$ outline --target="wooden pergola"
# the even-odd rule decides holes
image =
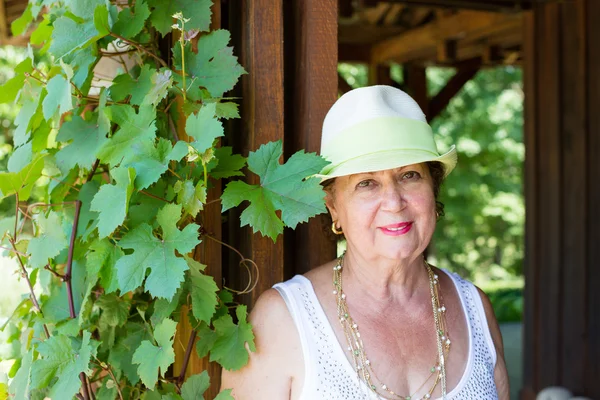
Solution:
[[[300,149],[319,151],[321,123],[328,108],[348,86],[337,74],[337,62],[360,62],[369,65],[369,83],[401,85],[390,77],[390,63],[401,63],[405,74],[403,86],[420,104],[432,120],[480,67],[503,64],[518,64],[524,69],[525,99],[526,289],[524,327],[524,384],[520,398],[531,400],[540,389],[553,385],[565,386],[577,394],[600,399],[600,291],[596,291],[600,278],[600,192],[600,42],[600,0],[217,0],[214,9],[214,24],[231,30],[235,49],[248,73],[233,94],[241,96],[241,120],[230,123],[227,144],[245,154],[270,140],[283,140],[285,157]],[[325,217],[318,217],[292,231],[288,229],[277,243],[238,226],[238,211],[229,212],[227,222],[222,222],[218,203],[207,206],[205,228],[236,247],[257,263],[261,277],[255,290],[243,300],[252,306],[260,294],[274,284],[334,258],[337,247],[324,234]],[[219,282],[222,277],[229,286],[245,286],[236,257],[214,243],[204,243],[196,256],[209,266],[209,271]],[[456,66],[456,74],[434,98],[427,97],[425,68],[431,65]],[[0,0],[0,44],[20,43],[10,35],[9,23],[24,9],[25,0]],[[213,395],[218,387],[218,367],[196,359],[188,366],[191,373],[208,367],[213,377]],[[178,337],[187,338],[185,320],[180,327]]]

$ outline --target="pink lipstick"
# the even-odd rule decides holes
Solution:
[[[386,235],[393,236],[398,236],[403,235],[407,233],[411,230],[413,223],[414,222],[402,222],[404,223],[393,224],[378,228]]]

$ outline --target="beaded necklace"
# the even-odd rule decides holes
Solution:
[[[350,353],[359,379],[365,382],[371,391],[382,397],[392,400],[417,400],[416,396],[431,379],[435,377],[433,384],[419,399],[425,400],[430,399],[437,385],[441,383],[442,400],[446,398],[446,360],[448,356],[451,342],[449,338],[445,316],[446,308],[441,302],[438,276],[434,274],[429,264],[424,259],[424,264],[428,273],[436,339],[437,357],[428,377],[416,390],[413,394],[404,396],[396,393],[392,390],[376,376],[371,363],[366,354],[357,323],[351,318],[346,301],[346,295],[342,289],[342,273],[344,256],[343,254],[333,268],[333,283],[334,287],[333,294],[336,295],[338,317],[343,329],[348,346],[347,349]],[[379,382],[379,388],[375,383]]]

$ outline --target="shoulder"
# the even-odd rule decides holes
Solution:
[[[255,338],[256,352],[249,352],[249,363],[238,371],[229,371],[223,370],[222,379],[222,389],[231,388],[235,399],[257,398],[254,396],[260,394],[261,398],[282,399],[289,399],[292,380],[296,377],[298,371],[302,369],[302,351],[299,337],[292,317],[283,299],[277,290],[269,289],[261,294],[250,314],[249,320],[252,325]]]

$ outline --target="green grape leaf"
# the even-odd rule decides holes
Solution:
[[[29,3],[27,7],[24,11],[18,18],[11,23],[11,32],[13,36],[19,36],[23,34],[27,29],[33,20],[33,15],[31,10],[33,6]]]
[[[88,237],[95,228],[97,223],[98,213],[90,210],[92,200],[97,193],[100,187],[99,182],[93,180],[88,182],[87,182],[80,188],[78,198],[82,203],[80,210],[79,222],[77,229],[77,235],[83,242],[87,242]]]
[[[187,180],[183,181],[177,181],[174,186],[174,190],[177,195],[177,203],[182,205],[185,211],[194,217],[195,217],[200,210],[202,210],[207,197],[206,189],[203,182],[199,181],[195,188],[192,180]]]
[[[190,144],[199,153],[203,153],[210,148],[211,148],[215,139],[224,135],[224,131],[222,123],[215,117],[216,109],[216,103],[208,103],[202,107],[196,115],[192,114],[186,119],[186,133],[196,140]]]
[[[157,181],[163,173],[167,171],[170,161],[180,161],[188,152],[187,143],[184,141],[178,141],[173,148],[170,141],[163,138],[159,138],[156,146],[151,142],[146,141],[133,143],[130,150],[133,155],[130,160],[126,165],[133,167],[136,171],[136,177],[135,186],[139,189],[144,189]]]
[[[231,395],[232,391],[232,389],[226,389],[222,391],[215,397],[215,399],[213,400],[235,400],[235,398]]]
[[[90,251],[86,257],[86,266],[90,274],[94,273],[99,275],[103,287],[106,293],[110,293],[116,291],[118,287],[117,271],[115,265],[118,259],[124,255],[123,251],[117,246],[112,243],[107,239],[101,239],[91,243],[89,247]]]
[[[26,399],[31,385],[30,378],[31,368],[33,361],[33,356],[34,350],[32,347],[23,357],[19,368],[16,374],[12,380],[9,387],[9,394],[13,395],[15,399]]]
[[[53,26],[52,39],[49,51],[58,59],[71,55],[74,51],[87,46],[94,41],[105,35],[98,32],[93,20],[87,20],[82,23],[79,23],[69,17],[61,16],[54,21]]]
[[[112,175],[115,180],[115,185],[108,184],[102,185],[92,201],[90,209],[99,213],[98,224],[98,229],[99,237],[103,238],[111,234],[124,221],[129,206],[129,202],[133,189],[133,184],[135,177],[135,172],[133,168],[120,167],[113,170]]]
[[[246,158],[238,154],[232,154],[232,148],[227,146],[216,148],[214,152],[215,158],[208,166],[210,176],[216,179],[229,178],[235,176],[244,176],[241,170],[246,164]]]
[[[69,294],[65,285],[53,285],[49,297],[42,303],[42,311],[47,322],[59,322],[71,317],[70,316],[68,304],[69,302],[68,298]],[[72,275],[71,279],[73,299],[75,313],[79,315],[86,291],[88,286],[87,282],[89,277],[86,270],[84,261],[80,259],[74,259],[72,265]]]
[[[196,343],[196,350],[199,357],[202,358],[208,355],[210,350],[212,349],[216,340],[218,336],[216,332],[211,329],[206,323],[202,323],[197,330],[197,335],[199,339]]]
[[[218,102],[216,108],[216,114],[218,118],[229,119],[240,118],[238,107],[238,104],[233,102]]]
[[[69,243],[62,227],[59,215],[51,210],[47,217],[40,215],[37,221],[38,234],[30,240],[28,247],[28,251],[31,255],[30,262],[31,267],[36,268],[43,267],[48,261],[48,259],[57,256],[63,249],[67,248]]]
[[[62,142],[72,141],[65,146],[55,155],[58,166],[63,173],[68,171],[77,165],[85,169],[90,169],[97,157],[98,152],[108,140],[106,136],[110,128],[109,124],[105,123],[101,120],[97,122],[87,121],[77,115],[71,120],[64,123],[61,127],[57,136],[56,140]]]
[[[149,5],[154,8],[150,17],[153,26],[164,36],[172,30],[172,19],[168,17],[173,15],[178,12],[182,12],[183,16],[189,20],[185,25],[185,30],[197,29],[201,31],[208,31],[210,24],[212,12],[211,13],[212,0],[149,0]]]
[[[73,104],[71,94],[71,86],[68,80],[61,75],[56,75],[48,81],[46,88],[48,92],[42,103],[43,115],[46,120],[50,119],[58,109],[59,111],[59,116],[69,111],[73,108]]]
[[[245,305],[241,305],[236,308],[236,315],[238,319],[238,325],[234,324],[231,316],[227,314],[214,321],[213,322],[217,338],[211,351],[210,361],[216,361],[228,370],[238,370],[244,366],[248,361],[249,356],[245,346],[246,342],[251,352],[256,351],[254,340],[254,336],[251,325],[247,321],[247,309]]]
[[[111,29],[117,34],[128,39],[131,39],[141,32],[144,27],[145,22],[150,15],[150,11],[145,1],[137,1],[135,4],[135,8],[132,13],[132,8],[128,7],[123,9],[118,15],[118,19]]]
[[[181,395],[184,400],[195,400],[204,399],[203,393],[209,388],[210,384],[210,379],[207,371],[203,371],[201,374],[197,374],[189,377],[184,383],[181,388]]]
[[[99,4],[94,11],[93,18],[93,22],[95,27],[97,31],[97,38],[106,36],[110,34],[111,26],[110,27],[109,10],[105,5]]]
[[[110,326],[123,326],[127,320],[130,305],[129,302],[112,293],[111,294],[105,294],[98,298],[95,304],[102,310],[101,319],[103,322]]]
[[[192,311],[195,318],[199,321],[210,322],[211,318],[215,312],[218,301],[217,292],[219,289],[213,277],[204,274],[195,268],[190,268],[189,272],[190,282],[190,287],[189,291],[192,298]]]
[[[206,88],[211,95],[216,98],[223,97],[223,94],[233,88],[241,76],[246,73],[243,67],[238,63],[237,58],[233,54],[233,48],[227,46],[230,40],[230,33],[225,30],[217,30],[201,37],[198,42],[198,53],[193,53],[191,49],[191,44],[186,44],[185,49],[185,72],[194,79],[194,85],[198,85]],[[181,70],[182,64],[181,45],[176,45],[173,49],[175,68]]]
[[[23,86],[26,79],[26,73],[30,73],[33,69],[31,59],[27,58],[15,67],[15,76],[9,80],[4,83],[1,87],[0,94],[0,104],[7,103],[12,103],[16,99],[17,95]]]
[[[136,156],[131,150],[132,145],[145,141],[150,143],[154,143],[156,127],[155,125],[156,111],[152,106],[140,106],[138,114],[131,106],[123,105],[113,106],[107,108],[107,112],[111,120],[120,126],[119,130],[109,139],[100,150],[97,157],[104,162],[114,166],[122,162],[126,165],[135,160]]]
[[[173,337],[175,333],[177,324],[176,322],[167,318],[160,323],[156,328],[154,332],[154,338],[157,344],[156,346],[147,340],[144,340],[134,353],[132,359],[133,364],[139,364],[138,373],[143,384],[149,388],[153,388],[157,382],[159,373],[163,375],[174,361],[175,355],[173,348]]]
[[[9,172],[17,172],[21,170],[28,164],[31,162],[33,156],[32,147],[32,142],[29,142],[21,146],[15,148],[8,161],[7,168]]]
[[[169,300],[162,298],[156,300],[154,304],[154,311],[150,319],[153,326],[157,325],[163,320],[171,315],[175,310],[179,308],[180,304],[179,304],[183,294],[187,292],[181,286],[177,291],[173,298]]]
[[[134,353],[137,349],[142,341],[153,339],[144,323],[137,323],[127,322],[125,327],[120,329],[117,334],[117,340],[114,346],[110,350],[108,360],[112,367],[122,371],[132,385],[134,385],[139,381],[139,377],[137,373],[137,366],[131,362]]]
[[[32,370],[32,383],[36,385],[36,388],[41,388],[49,385],[54,377],[58,377],[57,382],[53,385],[49,395],[50,398],[72,398],[77,392],[82,384],[78,375],[82,372],[87,374],[89,370],[89,363],[91,358],[96,355],[98,342],[92,341],[90,332],[84,330],[82,343],[78,348],[74,348],[70,338],[62,335],[54,336],[39,344],[37,349],[40,354],[41,358],[33,362]]]
[[[166,68],[162,68],[159,72],[154,73],[151,78],[151,82],[152,86],[142,102],[142,104],[151,104],[155,106],[168,94],[168,90],[173,86],[172,70]]]
[[[128,72],[120,75],[115,78],[110,88],[111,97],[115,101],[122,101],[131,95],[130,103],[136,105],[141,105],[153,86],[152,78],[156,73],[154,69],[148,64],[145,64],[141,69],[137,80],[132,77]]]
[[[134,290],[142,284],[147,268],[151,270],[145,283],[146,290],[153,296],[169,299],[173,297],[184,278],[184,273],[189,268],[184,259],[175,255],[175,251],[184,254],[189,252],[199,243],[198,234],[199,227],[195,224],[188,224],[183,230],[179,230],[176,225],[181,217],[181,205],[167,204],[158,212],[157,219],[162,231],[162,238],[160,239],[153,235],[152,229],[148,224],[144,223],[128,232],[118,244],[123,248],[132,249],[133,253],[121,257],[116,264],[120,288],[122,292]]]
[[[285,164],[279,165],[279,159],[282,155],[282,141],[277,141],[263,145],[255,152],[251,152],[248,158],[248,166],[251,171],[260,176],[260,185],[249,185],[240,181],[231,182],[227,186],[222,196],[222,211],[238,205],[245,200],[250,201],[250,206],[243,211],[240,217],[242,226],[249,225],[253,227],[254,232],[258,231],[274,240],[283,232],[283,225],[295,228],[298,223],[305,222],[311,217],[326,211],[324,201],[325,194],[317,178],[305,178],[319,172],[328,162],[315,154],[308,154],[300,151],[291,156]],[[281,221],[277,216],[274,210],[281,210]]]

